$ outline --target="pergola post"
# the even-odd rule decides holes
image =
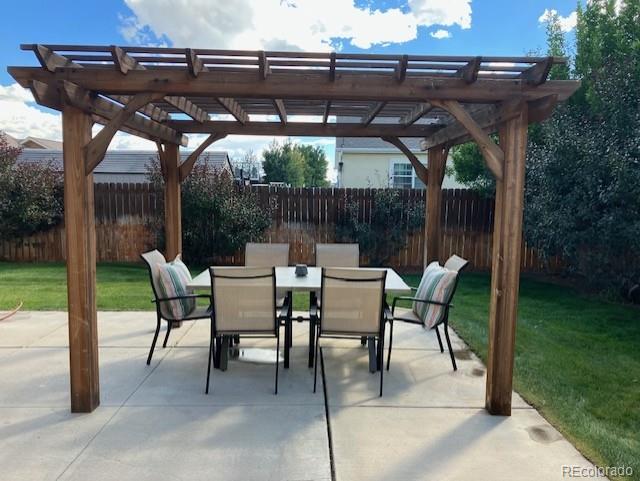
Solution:
[[[426,196],[425,238],[424,245],[424,268],[431,262],[440,260],[441,252],[441,233],[442,186],[448,151],[448,149],[439,146],[428,149],[428,169],[429,173],[428,178]]]
[[[174,259],[178,254],[182,252],[182,238],[181,205],[180,168],[180,157],[178,145],[167,143],[164,151],[165,161],[164,195],[165,211],[165,255],[167,259]]]
[[[63,110],[64,213],[66,237],[67,278],[71,392],[71,411],[88,413],[92,411],[100,404],[96,296],[96,251],[93,178],[93,174],[85,171],[85,146],[90,142],[92,122],[90,115],[72,106],[65,105]]]
[[[504,153],[503,178],[496,181],[495,215],[494,222],[488,355],[487,362],[486,407],[491,414],[511,415],[512,388],[520,270],[522,235],[525,171],[528,117],[527,104],[523,102],[518,113],[499,128],[500,146]]]

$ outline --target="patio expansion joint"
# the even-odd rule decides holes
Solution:
[[[323,352],[320,346],[319,351],[321,367],[321,372],[323,389],[323,393],[325,412],[325,418],[326,422],[330,464],[331,480],[336,481],[336,472],[334,452],[330,416],[330,411],[327,392],[327,382],[325,374]]]
[[[93,436],[89,440],[83,448],[73,458],[56,478],[56,481],[60,480],[73,464],[77,461],[93,442],[104,430],[118,414],[123,408],[127,402],[140,388],[159,366],[171,350],[171,348],[166,352],[146,375],[138,384],[134,390],[127,397],[115,410],[114,412]],[[107,407],[116,407],[115,406],[104,406]]]

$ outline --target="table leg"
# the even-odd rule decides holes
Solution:
[[[214,368],[219,370],[220,366],[220,355],[222,344],[220,337],[216,337],[215,341],[214,339],[215,344],[214,355]]]
[[[221,346],[220,352],[219,369],[222,371],[226,371],[228,366],[229,348],[229,336],[223,336]]]
[[[375,337],[371,336],[367,338],[369,357],[369,369],[371,373],[375,373],[378,368],[378,363],[376,343]]]

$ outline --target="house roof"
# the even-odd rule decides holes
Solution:
[[[26,148],[33,149],[31,148],[39,149],[58,150],[62,150],[62,142],[60,141],[34,137],[29,136],[19,141],[21,146],[26,149]]]
[[[35,137],[29,136],[23,139],[16,138],[1,130],[0,133],[4,134],[10,147],[33,149],[62,150],[62,142],[54,140]]]
[[[97,174],[147,174],[147,164],[157,157],[157,152],[153,151],[133,150],[111,150],[106,153],[104,159],[97,167],[94,172]],[[62,150],[38,149],[24,149],[17,160],[20,162],[43,162],[51,161],[56,168],[62,170],[63,162]],[[231,164],[227,152],[223,151],[206,151],[198,158],[201,162],[205,161],[210,167],[221,169],[231,169]],[[191,152],[186,151],[181,153],[182,160],[186,159]]]

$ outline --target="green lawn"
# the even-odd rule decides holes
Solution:
[[[600,466],[633,466],[633,480],[640,480],[640,310],[583,296],[570,288],[524,278],[521,288],[516,354],[515,389],[558,428],[590,459]],[[65,270],[62,264],[28,264],[0,263],[0,310],[11,309],[22,299],[25,309],[64,309],[66,305]],[[98,308],[102,310],[152,310],[150,289],[146,270],[141,265],[121,264],[100,264],[98,268]],[[462,277],[452,313],[452,325],[482,359],[486,359],[486,351],[489,287],[489,275],[468,273]],[[303,309],[306,305],[306,296],[296,296],[295,309]],[[408,284],[417,285],[419,276],[405,276]]]

